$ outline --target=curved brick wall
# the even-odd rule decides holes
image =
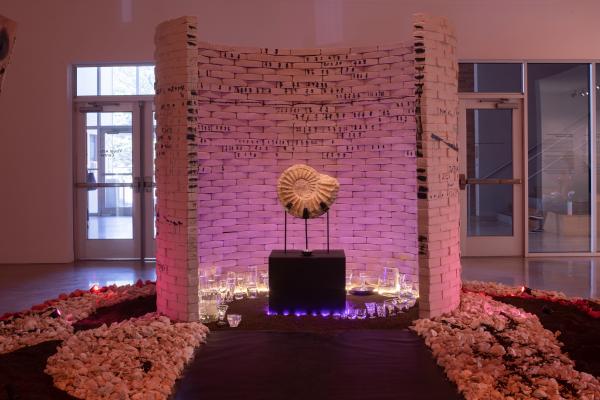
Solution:
[[[214,267],[243,270],[248,266],[265,267],[270,250],[283,247],[283,210],[275,197],[278,174],[293,163],[304,163],[339,179],[341,186],[338,199],[331,209],[331,247],[345,249],[349,268],[379,271],[384,265],[396,265],[413,280],[419,279],[421,316],[428,317],[450,311],[459,303],[460,285],[457,125],[457,70],[454,33],[446,19],[416,15],[411,43],[363,48],[299,49],[294,50],[233,47],[197,42],[196,17],[184,17],[162,23],[155,32],[157,137],[156,154],[157,204],[157,309],[173,319],[198,320],[198,269]],[[310,249],[325,247],[325,217],[310,221]],[[289,248],[304,248],[303,221],[289,218]]]
[[[430,317],[452,311],[459,305],[461,284],[460,243],[460,214],[458,176],[459,169],[457,123],[458,97],[457,91],[458,71],[455,51],[456,41],[453,29],[446,18],[416,14],[414,18],[414,29],[415,69],[417,80],[416,100],[417,118],[417,142],[419,242],[419,280],[420,292],[419,309],[421,317]]]
[[[295,163],[304,163],[339,179],[341,185],[338,198],[330,211],[331,247],[345,249],[349,268],[380,270],[385,265],[396,265],[416,280],[417,229],[414,94],[415,85],[412,43],[360,48],[312,49],[274,49],[244,48],[198,43],[198,164],[199,168],[198,249],[200,268],[212,266],[243,269],[252,265],[265,266],[271,249],[283,249],[284,231],[284,214],[276,195],[277,178],[283,170]],[[326,218],[309,220],[309,248],[326,248]],[[304,222],[288,216],[288,248],[304,249]]]

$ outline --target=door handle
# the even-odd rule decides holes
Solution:
[[[515,178],[517,179],[499,179],[499,184],[508,184],[515,185],[523,183],[521,182],[523,181],[519,178]]]
[[[152,190],[155,186],[155,183],[153,181],[153,177],[151,176],[146,176],[144,177],[134,177],[133,182],[134,183],[129,185],[135,189],[133,190],[137,193],[141,193],[143,189],[146,192],[152,192]]]
[[[461,190],[465,190],[467,182],[467,180],[465,174],[459,174],[459,189]]]
[[[103,188],[118,188],[122,187],[135,188],[135,183],[93,183],[77,182],[79,183],[75,183],[75,187],[78,188],[86,188],[90,189]]]
[[[146,192],[150,193],[155,186],[155,184],[153,181],[153,177],[151,176],[145,176],[143,180],[143,187],[144,187]]]
[[[459,186],[460,190],[464,190],[466,187],[466,185],[472,185],[476,184],[483,185],[507,185],[505,184],[514,185],[521,184],[522,182],[521,178],[511,179],[490,179],[466,178],[465,174],[459,174]]]
[[[466,179],[466,184],[473,184],[494,185],[509,184],[513,185],[520,184],[522,183],[521,179],[486,179],[468,178],[470,179]]]
[[[143,186],[143,182],[141,177],[134,177],[133,181],[134,181],[133,185],[135,193],[140,193],[141,191]]]

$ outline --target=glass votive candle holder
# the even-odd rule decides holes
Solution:
[[[383,304],[384,304],[388,316],[392,316],[396,314],[396,310],[395,301],[392,299],[387,299],[389,300],[385,300]]]
[[[361,308],[356,311],[356,315],[358,319],[366,319],[367,317],[367,310]]]
[[[391,299],[391,303],[393,304],[394,308],[394,314],[403,312],[402,307],[402,299],[398,297],[394,297],[396,298]]]
[[[258,297],[258,288],[255,286],[251,287],[248,287],[247,290],[248,298],[250,299],[254,299]]]
[[[346,271],[345,286],[346,292],[349,292],[352,287],[352,282],[353,274],[351,269],[350,271]]]
[[[357,318],[357,309],[351,308],[349,308],[346,312],[347,319],[353,320]]]
[[[405,298],[401,300],[400,304],[402,311],[405,311],[409,309],[410,307],[410,300]]]
[[[376,303],[372,302],[368,302],[364,304],[369,315],[369,318],[375,318],[376,310]]]
[[[240,314],[228,314],[227,316],[227,320],[229,324],[230,327],[235,328],[240,324],[242,317]]]
[[[384,296],[391,297],[396,295],[398,290],[399,284],[399,273],[398,268],[392,267],[384,267],[383,272],[378,281],[378,293]]]
[[[218,325],[225,325],[225,323],[224,321],[227,310],[229,306],[226,304],[221,304],[217,306],[218,320]]]
[[[386,312],[384,303],[378,303],[376,304],[377,316],[380,317],[384,317],[386,316]]]

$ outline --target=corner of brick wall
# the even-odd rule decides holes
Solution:
[[[1,15],[0,16],[0,38],[3,42],[0,46],[3,50],[3,52],[0,56],[0,94],[2,90],[4,79],[6,75],[7,68],[10,62],[11,56],[16,40],[16,33],[17,23]]]
[[[416,14],[413,18],[413,32],[415,59],[417,140],[418,210],[420,309],[420,317],[429,318],[452,311],[459,306],[461,285],[460,270],[460,214],[458,190],[458,175],[457,120],[458,98],[457,87],[458,79],[455,49],[456,41],[453,29],[445,18]]]
[[[156,133],[157,137],[155,169],[157,184],[157,233],[156,237],[157,281],[157,311],[172,319],[182,321],[195,321],[199,320],[198,297],[197,224],[196,218],[197,200],[197,161],[196,146],[197,116],[197,68],[189,68],[196,65],[198,56],[196,38],[198,20],[194,17],[183,17],[164,22],[157,27],[155,35],[156,85],[155,107],[157,124]]]

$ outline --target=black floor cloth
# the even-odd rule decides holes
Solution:
[[[44,370],[47,364],[47,358],[56,353],[58,347],[62,341],[49,341],[0,355],[0,400],[74,400],[75,398],[60,390],[53,386],[53,380],[51,376],[45,374]]]
[[[356,330],[322,333],[296,332],[236,331],[220,331],[211,333],[206,344],[202,346],[175,389],[174,399],[181,400],[195,399],[300,400],[326,399],[363,400],[405,399],[442,400],[462,399],[454,385],[448,381],[422,340],[413,332],[406,330]]]

